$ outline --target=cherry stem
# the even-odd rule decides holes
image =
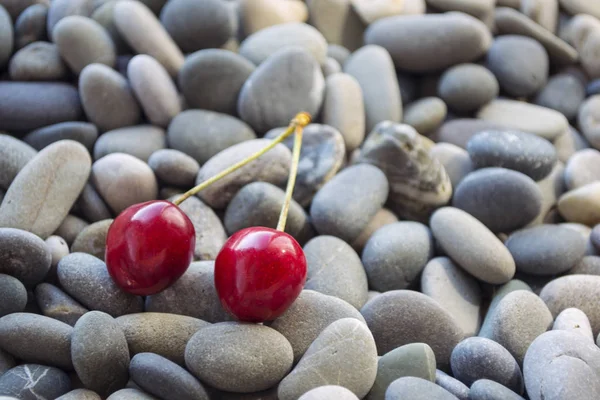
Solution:
[[[300,138],[301,136],[301,129],[310,123],[311,117],[308,113],[302,112],[295,116],[290,123],[287,129],[261,150],[222,171],[191,189],[173,202],[175,205],[179,205],[184,201],[217,181],[234,172],[254,160],[258,158],[273,148],[278,144],[282,142],[299,128],[300,128]],[[285,221],[287,218],[287,208],[289,208],[289,200],[286,200],[287,206],[286,211],[286,215],[283,219],[283,226],[285,226]],[[294,157],[292,167],[296,172],[298,163],[297,159],[294,166]],[[297,146],[299,154],[299,146],[294,145],[294,151]],[[293,175],[293,180],[295,183],[295,172]],[[291,189],[293,192],[293,184]],[[281,216],[280,218],[280,225],[281,223]]]
[[[286,225],[288,213],[295,185],[300,156],[302,141],[303,126],[299,125],[295,127],[295,136],[293,148],[293,155],[288,182],[287,185],[284,203],[280,214],[278,224],[276,229],[280,231],[284,231]]]

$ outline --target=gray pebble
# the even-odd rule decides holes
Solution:
[[[563,330],[578,334],[594,343],[594,338],[589,320],[583,311],[576,308],[568,308],[559,313],[555,319],[552,330]]]
[[[178,150],[170,149],[160,149],[153,152],[148,159],[148,164],[159,180],[167,184],[182,187],[192,187],[194,183],[200,167],[197,161],[193,158]]]
[[[239,95],[238,104],[238,112],[241,118],[260,133],[264,133],[270,129],[288,125],[289,121],[300,111],[306,112],[313,116],[317,115],[323,101],[325,86],[324,78],[318,63],[310,52],[302,48],[296,47],[288,47],[278,50],[254,70],[245,82]]]
[[[77,205],[87,220],[91,222],[95,222],[112,218],[112,215],[107,205],[93,186],[88,183],[85,186],[78,200]]]
[[[106,400],[159,400],[158,398],[140,390],[133,388],[125,388],[127,389],[122,389],[116,392],[109,396]]]
[[[593,255],[588,256],[584,256],[569,272],[569,274],[599,275],[600,275],[600,257]]]
[[[451,315],[442,308],[437,301],[419,292],[408,290],[392,290],[377,296],[364,305],[361,311],[377,343],[378,353],[382,355],[402,345],[418,342],[428,344],[434,351],[438,367],[446,370],[449,366],[451,352],[455,345],[463,339],[464,334]]]
[[[83,231],[89,224],[84,220],[76,216],[69,214],[65,218],[58,228],[56,230],[54,234],[64,238],[67,244],[71,245],[82,230]]]
[[[536,183],[542,194],[542,205],[539,215],[527,226],[535,226],[545,222],[545,219],[549,212],[555,210],[555,206],[559,198],[563,193],[565,189],[564,180],[564,164],[559,161],[555,165],[549,175],[545,178],[537,182]]]
[[[330,57],[336,60],[339,64],[343,66],[349,57],[351,53],[349,49],[339,44],[329,43],[327,49],[327,57]]]
[[[80,16],[87,17],[92,14],[94,7],[94,0],[53,0],[48,11],[47,26],[48,37],[53,40],[53,31],[56,24],[62,19],[69,16]]]
[[[366,399],[369,400],[384,400],[386,394],[386,390],[393,381],[402,377],[408,376],[420,378],[433,382],[436,374],[436,361],[435,356],[431,348],[426,343],[412,343],[397,348],[387,353],[378,359],[378,365],[377,376],[373,386]]]
[[[584,149],[574,153],[568,160],[565,169],[564,175],[565,183],[568,189],[572,190],[600,180],[600,151],[593,149]]]
[[[88,150],[92,149],[98,137],[98,130],[95,125],[85,122],[72,121],[74,122],[64,122],[47,126],[34,130],[25,136],[22,140],[37,150],[41,150],[51,144],[61,140],[72,140],[80,143],[85,146]]]
[[[294,353],[294,362],[298,362],[312,343],[325,328],[337,320],[344,318],[354,318],[364,323],[365,321],[361,314],[350,304],[339,298],[327,295],[308,289],[304,289],[287,311],[270,324],[270,327],[283,334],[290,343]]]
[[[576,399],[592,399],[600,397],[600,351],[597,346],[583,339],[578,334],[560,330],[554,330],[541,335],[529,346],[524,363],[525,384],[530,400],[541,400],[551,398],[559,393],[563,398]]]
[[[500,131],[487,130],[474,135],[467,144],[467,149],[475,167],[479,168],[492,167],[502,167],[518,171],[537,181],[542,179],[549,175],[557,160],[556,150],[550,142],[530,133],[510,130]]]
[[[199,193],[198,197],[208,205],[215,209],[224,209],[239,190],[248,183],[256,181],[262,181],[282,186],[287,180],[291,163],[291,152],[284,144],[277,144],[275,147],[259,158],[247,164]],[[201,167],[196,179],[196,185],[227,168],[255,153],[269,144],[272,140],[266,139],[253,139],[236,144],[216,154]]]
[[[111,218],[93,223],[82,230],[76,237],[71,247],[71,253],[80,252],[90,254],[104,261],[106,246],[106,239],[108,231],[113,221]]]
[[[477,334],[481,325],[480,309],[482,301],[482,295],[478,282],[470,275],[465,272],[450,259],[446,257],[436,257],[428,262],[423,271],[421,277],[421,292],[438,301],[442,308],[446,309],[451,316],[453,316],[456,322],[463,330],[466,336],[471,336]]]
[[[51,255],[44,241],[37,236],[29,232],[18,229],[10,228],[0,228],[0,273],[11,275],[18,279],[26,285],[33,285],[38,283],[44,279],[51,267]]]
[[[539,105],[553,109],[562,113],[567,119],[572,120],[577,116],[579,106],[582,104],[586,97],[585,88],[582,82],[573,75],[566,73],[558,74],[551,77],[545,87],[537,94],[534,102]]]
[[[600,130],[596,121],[598,117],[598,113],[597,109],[600,104],[600,95],[594,95],[589,97],[583,102],[579,108],[577,120],[579,127],[585,138],[596,149],[600,148]]]
[[[600,210],[597,206],[600,196],[600,181],[597,181],[569,191],[561,196],[558,201],[558,210],[560,214],[566,221],[571,222],[578,223],[590,226],[590,227],[600,223]]]
[[[0,347],[18,359],[26,362],[46,364],[69,370],[73,368],[71,353],[71,335],[74,328],[64,323],[45,316],[28,313],[13,313],[0,318]]]
[[[90,180],[98,192],[115,213],[119,213],[131,205],[147,201],[156,199],[158,195],[158,185],[153,172],[147,164],[139,159],[131,155],[123,153],[111,153],[94,162],[91,173]]]
[[[57,398],[56,400],[102,400],[102,398],[96,393],[90,390],[86,389],[75,389]]]
[[[200,1],[190,0],[173,0],[167,2],[160,12],[160,20],[166,31],[184,53],[189,53],[206,48],[218,48],[225,44],[234,33],[234,20],[231,16],[227,4],[217,0],[204,0]]]
[[[404,221],[386,225],[374,232],[367,242],[362,253],[362,260],[369,282],[369,287],[382,292],[390,290],[405,289],[412,285],[421,273],[429,260],[433,256],[434,248],[433,239],[429,228],[421,223],[409,221]]]
[[[254,65],[243,57],[231,51],[220,49],[206,49],[193,53],[187,57],[178,76],[179,86],[189,107],[233,115],[237,115],[237,103],[238,97],[244,83],[255,69]],[[228,131],[222,131],[221,135],[226,135]]]
[[[146,391],[161,398],[169,398],[185,400],[208,400],[209,396],[201,383],[183,368],[169,360],[156,354],[150,353],[141,353],[134,356],[131,360],[129,368],[129,372],[133,381]]]
[[[14,41],[14,34],[12,21],[13,22],[11,17],[5,8],[0,4],[0,68],[4,68],[5,64],[8,62],[13,51]]]
[[[445,120],[447,113],[447,107],[442,99],[435,97],[424,97],[408,105],[404,111],[404,123],[414,127],[421,135],[429,135],[439,127]]]
[[[593,245],[596,249],[600,251],[600,225],[596,225],[592,230],[590,234],[590,239]]]
[[[480,379],[472,385],[469,394],[469,399],[474,400],[524,400],[523,398],[508,388],[492,380],[486,379]]]
[[[114,15],[114,9],[117,3],[117,0],[100,0],[90,18],[91,18],[104,27],[114,43],[117,55],[122,54],[131,54],[133,52],[123,38],[116,26]]]
[[[72,253],[61,260],[58,265],[57,272],[60,284],[65,291],[84,306],[92,310],[96,310],[108,313],[114,317],[130,313],[141,312],[143,308],[143,298],[132,295],[121,290],[112,280],[104,263],[95,257],[84,253]]]
[[[372,334],[364,323],[353,318],[344,318],[336,321],[326,327],[310,346],[302,358],[292,371],[280,383],[278,387],[278,396],[280,400],[289,400],[296,399],[308,391],[322,385],[335,384],[345,387],[353,392],[359,398],[365,397],[375,382],[377,371],[377,348]],[[317,381],[313,378],[315,374],[320,377]]]
[[[375,45],[367,45],[354,52],[344,64],[344,72],[354,77],[360,86],[362,92],[365,116],[365,126],[366,132],[370,132],[378,124],[383,121],[401,122],[402,118],[402,104],[399,85],[392,59],[385,48]]]
[[[10,62],[9,67],[9,74],[12,80],[17,81],[47,81],[62,80],[67,77],[67,68],[60,55],[56,45],[49,43],[40,41],[31,43],[27,45],[15,53]]]
[[[329,76],[334,74],[339,73],[343,70],[340,64],[335,59],[328,57],[327,56],[325,63],[322,67],[322,71],[325,78]]]
[[[67,374],[59,369],[53,367],[37,364],[22,364],[8,371],[0,377],[0,396],[5,395],[2,399],[11,400],[15,398],[22,400],[54,399],[68,392],[71,388],[71,383]]]
[[[46,22],[47,24],[48,5],[41,1],[34,1],[38,4],[33,4],[27,7],[14,21],[14,49],[17,50],[22,48],[31,43],[46,39],[47,33]]]
[[[452,185],[452,188],[456,188],[462,179],[473,170],[473,164],[469,155],[464,149],[450,143],[445,143],[437,143],[430,149],[429,154],[431,157],[436,159],[443,165]]]
[[[494,308],[488,311],[488,319],[480,331],[479,336],[493,340],[506,348],[519,364],[522,364],[526,351],[533,340],[550,328],[553,322],[552,314],[542,299],[528,290],[515,290],[505,295]]]
[[[382,209],[378,211],[365,228],[360,235],[356,238],[352,244],[352,246],[358,254],[361,254],[368,240],[374,233],[376,231],[386,225],[398,222],[396,215],[386,208],[382,208]]]
[[[86,387],[95,391],[103,396],[108,396],[114,392],[125,387],[128,379],[129,357],[128,345],[123,332],[115,320],[108,314],[98,311],[90,311],[81,317],[74,326],[72,337],[72,351],[74,368],[82,382]]]
[[[441,400],[456,400],[457,398],[451,393],[439,386],[427,380],[417,377],[403,377],[392,382],[386,391],[385,400],[401,400],[405,399],[418,400],[428,400],[432,399]]]
[[[514,291],[519,290],[525,290],[531,292],[533,291],[528,284],[522,281],[517,279],[513,279],[505,284],[493,290],[492,298],[490,303],[483,323],[480,332],[489,331],[490,329],[489,325],[492,323],[494,314],[493,310],[496,308],[499,303],[505,296]]]
[[[124,333],[128,344],[131,355],[147,352],[155,353],[183,366],[186,344],[195,333],[210,324],[202,320],[186,316],[165,313],[145,312],[120,316],[115,320]]]
[[[439,386],[445,389],[451,393],[455,396],[460,400],[469,400],[469,387],[465,385],[461,382],[442,371],[438,369],[436,372],[435,383]]]
[[[45,316],[56,319],[69,325],[74,326],[78,319],[90,310],[88,310],[56,286],[48,283],[41,283],[35,287],[35,299],[40,309]]]
[[[456,188],[453,199],[453,206],[469,213],[480,221],[493,232],[511,232],[527,225],[537,217],[541,210],[543,197],[539,188],[531,178],[519,172],[503,168],[492,167],[477,170],[467,175]]]
[[[165,132],[162,128],[151,125],[138,125],[136,126],[130,126],[112,130],[101,135],[94,145],[94,159],[97,160],[111,153],[123,153],[128,154],[147,162],[151,154],[166,147],[166,137]]]
[[[440,78],[438,86],[438,94],[443,101],[447,104],[450,109],[459,112],[469,112],[474,111],[497,96],[499,91],[499,85],[495,76],[486,67],[476,64],[470,64],[466,63],[457,65],[446,70]]]
[[[24,168],[26,164],[34,158],[37,153],[32,147],[12,136],[4,134],[0,134],[0,188],[4,189],[8,189],[20,171]]]
[[[334,398],[338,400],[358,400],[358,397],[351,391],[344,387],[336,385],[324,385],[310,390],[302,395],[298,400],[328,400]]]
[[[1,81],[0,86],[0,130],[5,130],[13,132],[28,132],[35,129],[61,122],[79,120],[82,115],[82,109],[77,89],[70,84],[53,82],[21,82]]]
[[[0,347],[0,376],[1,376],[7,371],[16,366],[16,362],[14,358],[14,357],[4,350],[3,351]]]
[[[25,286],[17,279],[9,275],[0,274],[0,317],[10,314],[24,311],[27,301],[27,292]]]
[[[198,331],[188,342],[185,353],[185,362],[189,370],[197,377],[209,385],[218,389],[239,392],[250,392],[264,390],[277,384],[290,370],[293,360],[293,352],[290,344],[283,335],[271,328],[261,325],[232,322],[223,322],[206,327]],[[211,369],[205,368],[208,362],[211,366]]]
[[[456,263],[472,275],[482,281],[494,284],[499,284],[507,282],[512,278],[515,272],[515,263],[510,253],[499,239],[484,225],[474,217],[458,208],[450,207],[445,207],[436,211],[431,218],[430,225],[433,235],[447,255],[453,259]]]
[[[586,240],[577,231],[559,226],[544,224],[539,226],[526,229],[515,232],[510,236],[505,244],[515,260],[517,271],[535,275],[556,275],[567,271],[574,267],[583,257],[585,252]]]
[[[431,137],[434,141],[439,143],[441,142],[453,144],[466,150],[468,141],[477,133],[488,130],[494,130],[509,129],[499,123],[489,122],[484,120],[472,118],[459,118],[449,120],[442,125]]]

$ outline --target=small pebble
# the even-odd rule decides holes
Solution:
[[[261,0],[257,1],[243,1],[241,5],[241,23],[245,34],[249,35],[267,27],[289,22],[298,22],[307,21],[308,15],[307,4],[301,1],[294,0],[287,3],[282,3],[278,1],[268,0]]]
[[[96,142],[94,146],[94,159],[97,160],[111,153],[122,153],[129,154],[145,162],[147,162],[151,154],[166,147],[166,135],[164,129],[151,125],[135,125],[116,129],[103,133]]]
[[[75,239],[71,247],[71,253],[80,252],[90,254],[104,261],[106,246],[106,238],[109,228],[113,221],[112,219],[99,221],[89,225],[80,232]]]
[[[15,367],[0,376],[0,396],[5,395],[4,399],[8,400],[17,399],[27,400],[50,399],[55,399],[71,390],[71,383],[68,375],[60,369],[54,367],[37,364],[26,363]]]
[[[473,171],[473,164],[468,152],[461,148],[450,143],[445,143],[437,143],[430,149],[429,154],[431,157],[437,159],[443,166],[449,178],[453,188],[456,188],[459,183],[468,174]]]
[[[438,94],[443,101],[447,104],[450,109],[459,112],[470,112],[476,110],[496,97],[499,91],[499,85],[497,80],[493,73],[481,65],[464,63],[457,65],[446,70],[440,78],[438,89]]]
[[[469,399],[474,400],[524,400],[523,398],[508,388],[492,380],[486,379],[481,379],[472,384],[469,394]]]
[[[98,137],[98,130],[96,126],[90,123],[74,121],[72,122],[64,122],[47,126],[32,131],[23,138],[23,141],[27,143],[34,148],[39,151],[53,143],[62,140],[72,140],[80,143],[90,150],[93,148],[94,144]]]
[[[431,137],[434,141],[440,143],[440,142],[453,144],[466,150],[468,141],[476,134],[488,130],[505,130],[509,129],[501,123],[493,122],[489,122],[481,119],[469,118],[457,118],[445,122]]]
[[[74,326],[80,317],[89,311],[84,307],[56,286],[48,283],[41,283],[35,287],[35,299],[40,309],[45,316],[56,319],[69,325]]]
[[[63,61],[55,44],[40,41],[30,43],[15,53],[10,62],[9,67],[9,74],[12,80],[17,81],[47,81],[62,80],[66,78],[67,74],[67,68]]]
[[[25,286],[17,279],[9,275],[0,274],[0,317],[13,313],[16,313],[24,311],[27,301],[27,292]]]
[[[41,2],[35,2],[38,4],[33,4],[24,9],[14,21],[14,49],[18,50],[34,42],[45,40],[47,36],[47,25],[48,5]]]
[[[326,78],[331,75],[337,73],[341,73],[342,69],[341,65],[334,59],[329,57],[328,56],[325,62],[325,63],[322,67],[322,71],[325,78]]]
[[[69,214],[65,218],[61,224],[54,233],[54,234],[64,238],[67,244],[71,245],[79,234],[82,231],[89,225],[86,221],[76,216]]]
[[[183,187],[192,187],[200,167],[197,161],[181,151],[172,149],[159,149],[152,153],[148,159],[148,164],[160,181],[166,184]]]
[[[593,149],[583,149],[573,154],[569,159],[565,167],[564,178],[567,189],[572,190],[600,180],[600,151]]]
[[[556,110],[562,113],[567,119],[572,120],[577,116],[579,107],[584,101],[586,96],[585,87],[581,81],[571,74],[565,73],[551,76],[544,88],[536,95],[535,104]]]
[[[0,133],[0,188],[8,189],[11,184],[14,180],[19,172],[24,168],[26,164],[34,158],[37,153],[34,148],[19,140],[14,137]]]
[[[123,38],[116,27],[114,15],[114,9],[117,3],[117,0],[100,0],[90,17],[102,26],[107,32],[113,41],[117,55],[134,53],[133,52]]]
[[[573,190],[567,192],[560,197],[558,201],[558,210],[561,216],[568,221],[579,223],[590,226],[590,227],[600,223],[600,210],[597,206],[600,200],[600,182],[593,182]]]
[[[112,215],[107,204],[104,201],[94,187],[89,183],[85,185],[85,186],[76,204],[84,216],[91,222],[95,222],[107,219],[111,219]]]
[[[37,236],[29,232],[23,230],[11,228],[0,228],[0,273],[10,275],[27,285],[35,285],[45,278],[51,266],[52,256],[44,241]]]
[[[48,11],[47,24],[48,37],[53,40],[53,31],[56,24],[65,17],[72,16],[80,16],[87,17],[91,15],[94,7],[94,0],[53,0]]]
[[[351,391],[344,387],[335,385],[325,385],[310,390],[302,395],[298,400],[327,400],[331,399],[344,400],[358,400],[358,397]]]
[[[469,387],[465,385],[461,382],[442,371],[438,369],[436,373],[435,383],[439,386],[445,389],[451,393],[455,396],[460,400],[469,400]]]
[[[158,398],[140,390],[133,388],[125,388],[127,389],[122,389],[116,392],[109,396],[106,400],[159,400]]]
[[[56,400],[103,400],[97,393],[87,389],[75,389],[57,398]]]
[[[555,319],[552,330],[563,330],[578,334],[594,343],[594,338],[588,317],[580,310],[576,308],[568,308],[559,313]]]
[[[386,391],[385,400],[401,400],[405,399],[418,400],[428,400],[432,399],[441,400],[456,400],[455,396],[446,390],[432,382],[418,377],[403,377],[392,382]]]
[[[422,135],[428,135],[437,129],[445,120],[447,113],[447,107],[443,100],[436,97],[425,97],[414,102],[408,105],[404,112],[404,117],[403,122],[413,127]]]

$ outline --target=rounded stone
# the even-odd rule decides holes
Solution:
[[[523,400],[523,398],[505,386],[501,385],[501,384],[489,379],[480,379],[472,385],[469,393],[470,399],[475,400],[499,399],[506,400]]]
[[[218,153],[244,141],[256,139],[256,135],[250,126],[241,120],[229,115],[208,110],[188,109],[177,115],[169,125],[167,135],[169,147],[189,155],[202,165]]]
[[[108,314],[98,311],[89,311],[78,320],[73,329],[71,350],[73,357],[73,364],[79,378],[85,386],[103,396],[107,396],[124,387],[128,381],[129,355],[128,345],[123,332],[113,318]]]
[[[95,21],[86,17],[72,15],[74,16],[68,16],[60,20],[53,29],[53,40],[56,45],[61,56],[75,74],[79,74],[88,65],[95,63],[103,64],[113,68],[116,62],[116,50],[111,38],[105,29]]]
[[[48,5],[43,1],[34,1],[38,4],[33,4],[24,9],[14,21],[14,49],[16,50],[21,49],[31,43],[44,40],[47,36],[47,25]]]
[[[339,298],[320,293],[316,291],[308,289],[304,289],[299,296],[284,314],[271,323],[269,326],[284,335],[291,345],[294,353],[294,362],[298,362],[314,340],[318,337],[320,333],[332,323],[343,318],[354,318],[364,323],[365,321],[361,314],[350,304]]]
[[[589,256],[585,256],[567,273],[578,275],[600,275],[600,256],[590,255]]]
[[[476,134],[468,141],[467,150],[475,168],[496,167],[503,167],[523,173],[537,182],[549,175],[557,160],[557,153],[551,142],[529,133],[511,130],[498,131],[488,130]]]
[[[144,162],[128,154],[120,153],[111,153],[94,162],[90,178],[91,182],[102,197],[115,213],[120,213],[126,208],[134,204],[156,199],[158,195],[158,187],[154,174],[148,165]]]
[[[218,0],[173,0],[167,2],[160,12],[160,20],[166,31],[184,53],[188,53],[207,48],[218,48],[225,44],[234,33],[234,21],[231,17],[228,5]]]
[[[237,105],[238,97],[244,83],[255,69],[254,65],[243,57],[231,51],[220,49],[204,49],[187,56],[178,76],[179,86],[188,106],[192,108],[201,109],[196,111],[208,110],[233,115],[237,115]]]
[[[362,253],[362,260],[369,282],[369,287],[375,290],[383,292],[391,290],[406,289],[416,280],[429,260],[433,256],[434,248],[433,239],[429,229],[426,225],[416,222],[404,221],[386,225],[374,232],[367,242]]]
[[[443,165],[452,185],[452,188],[456,188],[457,186],[467,174],[473,171],[473,164],[467,151],[453,144],[441,142],[442,143],[437,143],[430,149],[429,154],[431,157],[436,159]]]
[[[484,55],[490,46],[492,41],[491,35],[484,23],[473,17],[460,13],[447,13],[445,14],[410,15],[401,15],[381,19],[369,25],[365,33],[365,43],[379,45],[388,50],[397,69],[418,73],[426,73],[444,69],[454,65],[473,61]],[[415,43],[411,38],[428,36],[428,42]]]
[[[70,214],[65,217],[65,218],[61,224],[54,233],[54,234],[64,238],[67,243],[71,245],[79,233],[89,225],[86,221],[74,215]]]
[[[385,395],[385,400],[401,400],[409,398],[412,400],[427,400],[431,399],[442,400],[456,400],[456,397],[443,388],[427,380],[417,377],[409,377],[400,378],[391,383],[387,389]]]
[[[288,125],[289,121],[301,110],[311,115],[316,116],[322,105],[325,87],[324,78],[319,65],[311,53],[301,47],[286,47],[276,52],[255,69],[245,82],[239,94],[237,109],[240,117],[258,132],[264,133],[270,129]]]
[[[36,153],[35,149],[23,142],[12,136],[0,134],[0,188],[8,189],[17,175],[25,166],[29,161],[35,157]]]
[[[104,261],[104,259],[106,248],[106,238],[109,228],[113,221],[112,219],[107,219],[90,224],[79,233],[75,239],[71,247],[72,253],[79,252],[90,254]]]
[[[481,324],[480,308],[482,301],[482,294],[478,282],[470,275],[465,272],[450,259],[446,257],[437,257],[430,260],[422,271],[421,280],[421,289],[422,293],[438,301],[440,305],[452,315],[457,323],[463,330],[466,336],[476,335],[479,331]]]
[[[564,177],[566,186],[570,190],[575,189],[600,180],[600,151],[593,149],[584,149],[574,153],[569,159],[565,167]]]
[[[355,394],[346,388],[341,386],[335,385],[324,385],[310,390],[302,395],[298,400],[326,400],[334,398],[338,400],[358,400]]]
[[[9,66],[9,75],[12,80],[17,81],[51,81],[64,79],[67,75],[67,69],[61,57],[55,44],[40,41],[30,43],[15,53],[11,59]]]
[[[107,131],[136,124],[140,120],[141,111],[126,78],[108,66],[98,63],[87,65],[82,71],[79,77],[79,92],[84,110],[89,120],[95,124],[100,131]]]
[[[217,389],[238,392],[254,392],[267,389],[278,383],[290,370],[293,360],[293,351],[291,346],[284,336],[273,329],[266,326],[233,322],[222,322],[203,328],[193,335],[187,344],[185,352],[185,363],[189,370],[202,381]],[[204,367],[209,363],[213,367],[209,369]]]
[[[247,184],[256,181],[262,181],[271,183],[277,186],[282,185],[287,181],[291,162],[291,152],[284,144],[277,144],[274,148],[259,158],[247,164],[236,171],[200,192],[198,196],[204,202],[215,209],[224,209],[239,190]],[[218,153],[206,162],[201,168],[196,179],[196,185],[227,168],[255,153],[270,143],[270,139],[253,139],[236,144]]]
[[[443,100],[436,97],[424,97],[408,105],[404,113],[404,123],[414,127],[421,135],[429,135],[441,125],[445,119],[447,114],[447,107]]]
[[[557,315],[553,325],[552,330],[560,330],[567,331],[578,334],[587,339],[592,343],[595,342],[591,326],[588,318],[583,311],[576,308],[567,308]]]
[[[9,370],[0,377],[0,399],[4,400],[27,399],[55,399],[71,390],[71,383],[68,374],[57,368],[38,364],[22,364]]]
[[[24,311],[27,301],[27,291],[24,285],[17,279],[9,275],[0,274],[0,317],[10,314]]]
[[[106,132],[99,137],[94,146],[94,159],[98,160],[109,154],[116,153],[121,153],[128,154],[146,162],[153,153],[166,147],[167,140],[165,132],[162,128],[148,124],[149,125],[142,125],[130,126],[116,129]]]
[[[47,126],[32,131],[22,139],[36,150],[41,150],[51,144],[61,140],[72,140],[80,143],[85,146],[88,150],[92,149],[94,144],[98,137],[98,129],[92,123],[72,121],[74,122],[64,122]]]
[[[133,52],[127,44],[119,32],[116,26],[114,16],[114,9],[117,3],[117,0],[101,0],[90,17],[104,27],[114,43],[117,55],[126,54],[130,54]]]
[[[569,222],[575,222],[590,226],[590,227],[600,223],[600,210],[597,206],[600,199],[600,181],[594,182],[567,192],[560,197],[558,201],[558,210],[561,216],[565,218]]]
[[[536,218],[541,210],[543,197],[539,188],[531,178],[519,172],[504,168],[491,167],[474,171],[467,175],[456,188],[452,203],[454,207],[464,210],[479,220],[493,232],[499,232],[508,233],[525,226]]]
[[[54,271],[60,259],[69,254],[69,247],[65,240],[59,236],[53,235],[48,237],[45,242],[51,255],[51,265]]]
[[[510,253],[499,239],[481,222],[466,212],[454,207],[444,207],[436,211],[432,216],[430,222],[430,228],[434,237],[447,255],[473,276],[482,281],[494,284],[499,284],[507,282],[515,275],[515,262]]]
[[[325,63],[322,67],[322,71],[325,78],[326,78],[331,75],[337,73],[341,73],[342,69],[341,65],[334,59],[329,57],[328,56],[325,62]]]
[[[0,273],[13,276],[22,282],[27,285],[33,285],[38,283],[44,279],[50,268],[51,264],[51,255],[44,241],[37,236],[29,232],[23,230],[11,228],[0,228]]]
[[[178,150],[170,149],[160,149],[153,152],[148,159],[148,164],[159,180],[167,184],[182,187],[192,187],[195,181],[196,176],[200,168],[198,162],[193,158]]]
[[[58,400],[103,400],[96,392],[86,389],[75,389],[55,399]]]
[[[85,218],[91,222],[95,222],[106,219],[112,218],[112,215],[108,207],[96,190],[89,182],[84,188],[78,200],[77,205],[82,214]]]
[[[54,366],[68,370],[73,368],[71,353],[71,336],[73,328],[67,324],[45,316],[29,313],[21,312],[10,314],[0,318],[0,347],[22,361]]]
[[[72,326],[74,326],[80,317],[89,311],[56,286],[46,283],[42,283],[36,286],[34,294],[36,302],[43,314],[48,317],[58,320]]]
[[[372,387],[377,373],[377,348],[372,334],[364,323],[354,318],[345,318],[335,321],[321,332],[292,371],[279,384],[277,391],[279,400],[295,400],[305,393],[319,386],[335,384],[347,388],[359,398],[364,398]],[[315,374],[321,378],[314,380]]]
[[[509,129],[499,123],[489,122],[480,119],[472,118],[459,118],[449,120],[442,125],[431,137],[436,143],[447,143],[452,144],[466,150],[468,141],[477,133],[488,130],[502,130]]]
[[[435,383],[439,386],[445,389],[454,395],[460,400],[469,400],[469,387],[465,385],[461,382],[442,371],[438,369],[436,372],[436,376]]]
[[[499,85],[497,80],[493,73],[483,66],[476,64],[463,63],[452,67],[446,70],[440,78],[437,91],[439,96],[447,105],[452,110],[459,112],[471,112],[476,110],[496,97],[499,91]]]
[[[382,355],[400,346],[412,343],[426,343],[433,349],[438,368],[447,369],[449,365],[451,352],[455,345],[463,339],[464,334],[462,330],[450,314],[441,307],[437,301],[421,293],[410,290],[392,290],[377,296],[365,304],[361,311],[377,343],[378,354]]]
[[[162,25],[156,16],[147,5],[142,2],[130,0],[125,1],[119,1],[114,8],[114,22],[119,32],[129,46],[139,54],[146,54],[157,60],[166,70],[171,77],[176,77],[184,62],[184,57],[180,49]]]
[[[48,10],[47,25],[48,38],[53,39],[53,34],[54,28],[59,21],[69,16],[80,16],[87,17],[92,14],[94,7],[94,0],[52,0],[49,10]]]
[[[517,271],[534,275],[556,275],[567,271],[574,267],[583,257],[586,249],[586,240],[577,232],[569,228],[553,225],[545,224],[518,231],[509,236],[505,244],[515,260]]]
[[[545,87],[536,95],[535,104],[556,110],[562,113],[567,119],[572,120],[577,116],[579,107],[586,98],[586,93],[584,85],[578,78],[571,74],[565,73],[553,75],[548,81]]]
[[[585,137],[594,148],[599,149],[600,147],[600,127],[597,121],[598,117],[598,108],[600,105],[600,95],[594,95],[587,98],[580,106],[577,118],[578,125]]]
[[[135,355],[131,360],[129,371],[132,380],[143,389],[153,395],[163,398],[174,398],[182,400],[208,400],[209,396],[201,383],[183,368],[169,360],[156,354],[146,352]]]

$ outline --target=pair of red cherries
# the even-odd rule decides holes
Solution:
[[[107,233],[105,261],[110,275],[117,285],[127,292],[137,295],[145,296],[158,293],[174,284],[186,271],[193,260],[195,245],[195,229],[190,219],[178,206],[185,199],[265,153],[293,133],[296,135],[291,172],[286,193],[286,198],[277,229],[262,227],[251,227],[236,232],[226,241],[215,260],[214,281],[217,293],[224,308],[240,321],[261,322],[273,320],[285,312],[302,291],[306,279],[307,267],[305,255],[299,243],[291,236],[283,231],[296,176],[303,127],[310,123],[310,115],[301,112],[292,121],[289,128],[262,150],[190,190],[174,203],[162,200],[150,201],[130,206],[115,218]]]

